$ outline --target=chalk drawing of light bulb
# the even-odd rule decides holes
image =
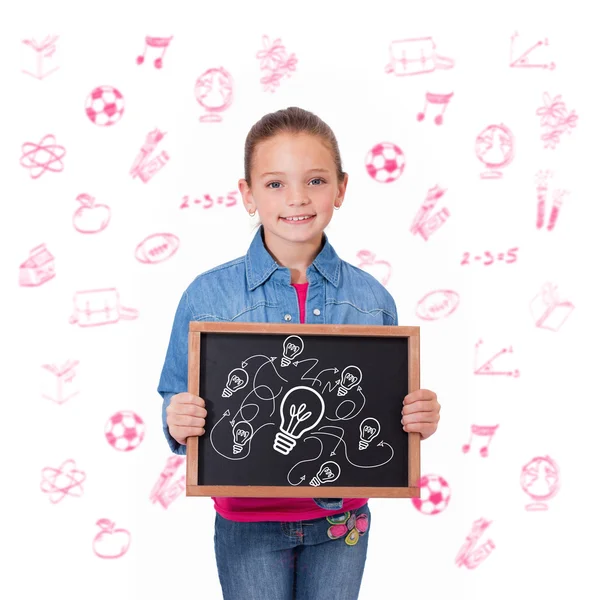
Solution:
[[[288,366],[292,360],[296,358],[304,349],[304,343],[302,339],[298,336],[293,335],[286,338],[283,343],[283,355],[281,361],[281,366],[284,367]]]
[[[359,450],[363,450],[367,448],[369,444],[380,432],[380,424],[375,418],[371,417],[366,417],[361,423],[359,427],[360,438],[359,445]]]
[[[338,479],[341,472],[341,469],[337,463],[332,461],[329,461],[322,464],[317,475],[313,477],[310,481],[310,485],[314,486],[318,486],[325,483],[330,483]]]
[[[343,370],[341,375],[340,382],[340,387],[338,388],[337,395],[340,396],[345,396],[349,390],[356,386],[361,382],[362,378],[362,371],[357,367],[353,365],[350,365]]]
[[[314,428],[321,420],[324,413],[325,406],[323,398],[315,389],[305,386],[296,386],[287,392],[281,402],[280,411],[281,420],[280,431],[276,434],[273,448],[286,456],[295,446],[297,439],[306,432]]]
[[[248,382],[249,377],[247,372],[243,369],[239,368],[234,368],[229,374],[227,383],[222,393],[222,397],[231,397],[233,393],[246,386]]]
[[[237,454],[242,451],[243,447],[251,438],[253,434],[253,430],[252,426],[249,422],[245,421],[239,421],[233,428],[233,453]]]

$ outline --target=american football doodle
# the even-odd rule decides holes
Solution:
[[[416,314],[420,319],[431,321],[446,317],[452,314],[457,308],[459,304],[459,296],[457,292],[450,290],[435,290],[422,297],[417,304]]]
[[[147,237],[137,245],[135,252],[135,258],[140,262],[146,264],[154,264],[162,262],[170,258],[175,254],[179,247],[179,238],[175,235],[171,233],[156,233]]]

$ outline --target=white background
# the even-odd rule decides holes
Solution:
[[[226,195],[243,175],[243,143],[249,127],[264,114],[293,104],[315,112],[334,129],[350,179],[346,201],[326,232],[341,258],[358,265],[357,252],[367,248],[394,266],[388,288],[397,302],[400,324],[421,326],[421,386],[436,391],[443,408],[438,432],[422,444],[422,473],[440,474],[450,483],[452,497],[444,513],[422,516],[407,499],[371,499],[372,527],[361,598],[475,599],[593,597],[597,588],[597,459],[598,283],[598,121],[597,31],[591,2],[285,2],[14,2],[0,11],[0,120],[2,340],[4,395],[2,446],[3,564],[0,595],[9,598],[221,598],[213,547],[214,509],[210,498],[179,498],[166,510],[148,498],[170,452],[161,429],[161,399],[156,390],[176,305],[185,287],[200,272],[245,253],[254,231],[243,207],[180,210],[182,196]],[[69,323],[75,291],[116,286],[124,306],[139,309],[139,319],[88,329]],[[453,69],[403,78],[384,73],[393,39],[433,37],[440,54],[456,60]],[[474,150],[477,134],[493,123],[505,123],[515,135],[515,157],[499,180],[484,180]],[[194,98],[194,82],[207,68],[223,66],[234,78],[234,101],[219,124],[199,123],[203,110]],[[530,499],[519,486],[521,468],[534,457],[548,455],[559,465],[561,488],[543,513],[524,510]],[[263,91],[257,54],[264,33],[298,57],[297,71],[273,93]],[[39,141],[50,133],[65,147],[64,170],[32,179],[19,162],[23,143]],[[86,473],[83,495],[52,504],[40,488],[43,468],[58,466],[69,457]],[[528,304],[548,281],[576,307],[559,332],[536,328]],[[544,149],[538,115],[546,91],[578,114],[577,126],[554,149]],[[569,191],[553,232],[535,229],[535,175],[541,168],[555,171],[550,185]],[[93,126],[82,110],[88,93],[98,85],[113,85],[125,95],[125,115],[113,128]],[[79,396],[61,405],[41,397],[42,364],[63,362],[78,359]],[[132,453],[116,452],[104,439],[105,420],[118,410],[133,410],[145,420],[145,439]],[[371,180],[363,166],[367,151],[382,140],[397,143],[407,156],[404,174],[390,185]],[[408,229],[428,189],[437,184],[447,190],[442,200],[452,216],[426,243]],[[168,133],[159,145],[172,159],[147,185],[127,174],[147,133],[156,127]],[[112,208],[111,224],[98,235],[82,235],[71,226],[79,193],[88,193]],[[108,518],[131,533],[131,549],[118,560],[102,560],[91,551],[99,518]],[[21,41],[58,34],[56,61],[61,69],[41,81],[22,73],[32,53]],[[456,566],[454,560],[475,519],[492,520],[481,541],[492,539],[496,548],[476,570]],[[43,242],[55,257],[57,277],[38,288],[18,286],[19,265]],[[132,253],[144,236],[161,231],[176,233],[182,244],[172,259],[156,265],[139,264]],[[449,318],[426,322],[416,317],[416,303],[429,291],[445,288],[459,292],[461,305]],[[517,30],[522,50],[547,37],[539,57],[556,62],[556,70],[508,68],[511,35]],[[519,369],[521,378],[474,375],[475,345],[482,338],[482,355],[513,346],[505,365]],[[442,126],[415,120],[427,91],[454,91]],[[472,424],[500,424],[487,458],[461,452]],[[174,36],[159,71],[150,51],[143,66],[135,64],[146,36]],[[519,247],[516,263],[459,265],[464,253],[502,252]]]

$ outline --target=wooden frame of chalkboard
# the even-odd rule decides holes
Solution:
[[[294,497],[361,498],[386,497],[409,498],[420,497],[420,489],[418,484],[420,477],[420,433],[405,433],[401,424],[402,401],[406,394],[420,388],[420,328],[416,326],[319,325],[313,324],[293,325],[262,323],[201,322],[191,321],[189,325],[188,346],[188,392],[205,398],[208,414],[205,427],[206,433],[202,436],[189,437],[187,441],[186,496],[243,497]],[[371,373],[382,362],[388,365],[385,382],[378,387],[371,385],[371,389],[377,389],[377,397],[382,398],[380,393],[384,385],[394,385],[393,377],[398,377],[397,405],[395,401],[396,392],[392,386],[392,394],[387,394],[387,402],[392,412],[382,413],[381,419],[387,428],[387,439],[394,437],[398,440],[397,446],[403,446],[403,455],[387,466],[388,480],[393,480],[392,485],[378,483],[371,478],[367,485],[332,485],[331,464],[329,471],[322,469],[316,473],[312,471],[308,476],[311,485],[301,485],[302,476],[297,484],[290,481],[290,473],[299,463],[288,472],[287,480],[290,485],[252,484],[247,481],[250,469],[245,468],[239,471],[235,484],[214,483],[214,478],[219,479],[224,469],[211,466],[207,460],[209,450],[214,453],[214,447],[209,429],[216,426],[231,414],[228,409],[218,420],[211,425],[211,420],[215,419],[222,409],[216,410],[215,399],[222,403],[223,399],[231,400],[244,375],[239,368],[230,370],[227,385],[223,386],[223,374],[236,362],[234,355],[238,354],[245,336],[277,336],[284,339],[284,350],[281,356],[281,366],[284,363],[288,338],[304,337],[309,345],[310,336],[318,336],[323,345],[329,342],[340,343],[342,336],[352,336],[352,342],[342,345],[346,348],[352,348],[356,356],[357,349],[362,351],[360,356],[373,363],[370,367]],[[233,431],[233,453],[241,454],[252,444],[245,444],[245,437],[254,438],[255,431],[251,427],[245,432],[239,423],[249,420],[243,417],[233,426],[237,414],[241,412],[242,406],[234,416],[229,434]],[[203,388],[203,381],[208,381],[207,374],[221,370],[220,397],[214,398],[217,388],[213,376],[212,388],[214,392],[212,399],[200,393]],[[227,359],[231,358],[232,362],[223,369],[223,359],[219,362],[209,355],[217,342],[221,343],[227,337],[229,341]],[[371,423],[374,427],[364,426],[358,442],[359,449],[366,449],[374,429],[378,435],[383,427],[377,427],[372,418]],[[279,440],[279,451],[283,455],[282,447],[289,452],[290,438],[278,432],[273,447],[277,450],[277,436],[281,436]],[[339,439],[338,443],[327,458],[334,455],[335,451],[343,440],[345,430],[340,426],[331,425],[320,428],[343,429],[341,438],[323,430],[319,433]],[[343,387],[341,381],[352,387],[352,373],[343,374],[349,367],[345,368],[336,384],[329,383],[331,392],[331,386]],[[269,357],[265,354],[255,354],[265,358],[263,365],[270,364],[276,374],[274,356]],[[371,447],[389,447],[394,457],[393,446],[382,439],[378,444],[373,443]],[[261,474],[255,469],[255,477],[263,479],[268,465],[260,463]],[[285,399],[279,404],[282,422],[280,432],[286,432],[283,428],[284,411],[283,406]],[[294,411],[297,420],[304,420],[298,418],[298,406],[291,407],[288,401],[285,409]],[[320,431],[312,431],[308,436],[320,440],[322,453],[324,449],[323,440],[315,435]],[[346,458],[353,466],[360,467],[348,458],[348,444],[344,441]],[[232,461],[248,457],[229,457],[217,450],[217,453]],[[294,388],[304,387],[303,393],[311,397],[308,385]],[[336,374],[340,371],[334,367],[326,370]],[[273,412],[275,412],[275,393],[272,398],[265,398],[273,401]],[[331,421],[349,420],[349,415]],[[295,364],[292,353],[287,364]],[[362,468],[363,473],[366,468],[382,466],[378,464]],[[366,438],[362,437],[365,430],[370,432]],[[338,389],[337,396],[347,394]],[[242,365],[248,366],[247,359],[243,359]],[[204,471],[212,471],[210,478]],[[237,479],[245,479],[243,483],[237,483]],[[361,386],[355,387],[353,391],[361,390]],[[352,450],[356,451],[356,444],[352,444]],[[319,379],[320,373],[315,377],[307,379]],[[396,359],[400,363],[396,371]],[[206,369],[206,363],[210,363],[210,369]],[[256,386],[257,370],[253,386]],[[379,409],[385,402],[379,402]],[[297,443],[297,448],[308,448],[301,446]],[[214,406],[215,410],[211,410],[208,406]],[[305,407],[303,417],[308,412]],[[236,376],[232,375],[233,371],[237,371]],[[376,350],[381,345],[382,351]],[[214,455],[215,462],[219,457]],[[236,435],[238,443],[236,449]],[[397,418],[397,429],[395,424]]]

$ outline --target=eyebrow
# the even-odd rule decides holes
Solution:
[[[283,172],[266,172],[261,174],[261,177],[270,176],[281,176],[286,174]],[[315,168],[307,171],[307,173],[329,173],[329,170],[321,168]]]

